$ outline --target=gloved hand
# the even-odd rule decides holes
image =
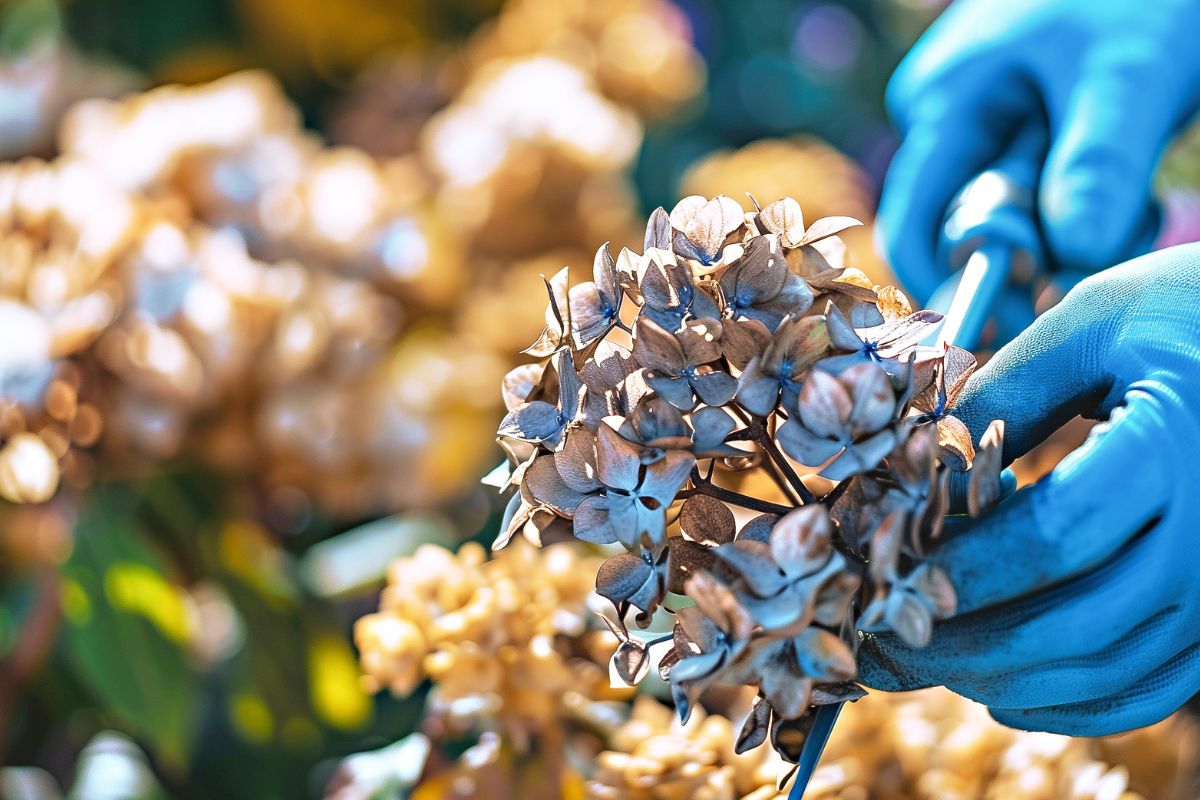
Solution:
[[[964,184],[1003,155],[1017,129],[1049,121],[1050,148],[1044,164],[1030,165],[1029,174],[1041,176],[1037,209],[1053,263],[1067,271],[1090,273],[1146,251],[1154,234],[1149,202],[1152,171],[1170,138],[1200,106],[1200,49],[1194,39],[1200,27],[1200,2],[1186,0],[957,0],[932,26],[897,69],[888,88],[888,109],[904,138],[887,175],[880,206],[882,241],[897,276],[922,303],[947,275],[935,259],[940,226],[949,201]]]
[[[1088,736],[1108,734],[1152,723],[1172,713],[1200,688],[1200,490],[1196,477],[1200,454],[1200,245],[1191,243],[1151,254],[1086,279],[970,379],[956,411],[977,438],[992,418],[1006,419],[1005,462],[1020,456],[1077,413],[1104,419],[1084,444],[1041,481],[1010,496],[985,517],[948,536],[932,557],[958,588],[959,614],[935,627],[931,645],[911,650],[893,635],[867,636],[860,650],[861,679],[885,691],[941,685],[988,705],[995,719],[1010,726]]]

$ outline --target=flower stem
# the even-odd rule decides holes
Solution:
[[[716,485],[702,478],[697,470],[693,470],[691,478],[694,487],[681,491],[679,496],[685,498],[697,494],[703,494],[725,502],[758,512],[784,515],[792,511],[793,507],[774,503],[749,496]]]

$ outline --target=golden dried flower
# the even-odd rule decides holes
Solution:
[[[615,606],[616,673],[632,683],[648,672],[647,644],[626,629],[627,611],[637,608],[636,624],[644,628],[669,592],[686,595],[695,605],[674,609],[673,646],[659,664],[684,722],[708,687],[754,685],[760,697],[736,748],[754,748],[768,739],[784,759],[795,762],[814,706],[855,699],[857,630],[891,628],[915,647],[928,643],[934,621],[953,614],[956,596],[944,573],[921,559],[941,532],[950,469],[966,470],[974,449],[950,411],[974,362],[966,352],[919,346],[941,317],[933,312],[913,312],[897,289],[880,289],[842,262],[837,236],[860,223],[842,216],[806,222],[798,202],[787,197],[748,212],[729,197],[690,196],[668,213],[658,208],[647,221],[643,256],[624,250],[614,260],[602,246],[584,292],[569,286],[565,270],[548,283],[547,329],[527,354],[549,358],[553,367],[511,372],[504,387],[510,411],[498,431],[511,463],[503,487],[515,486],[496,548],[520,533],[538,543],[565,535],[626,548],[601,566],[595,586]],[[974,496],[980,509],[997,499],[999,430],[992,429]],[[786,502],[741,493],[734,472],[764,471]],[[621,320],[618,312],[626,296],[637,308],[632,320]]]
[[[518,745],[578,715],[581,698],[612,698],[605,671],[589,657],[595,636],[610,637],[588,628],[591,581],[600,559],[581,555],[575,545],[563,543],[540,550],[523,543],[496,554],[490,561],[481,546],[469,542],[456,553],[428,544],[392,565],[378,612],[359,619],[355,627],[355,639],[361,653],[365,686],[373,691],[386,687],[398,694],[409,694],[425,677],[434,681],[430,710],[454,729],[498,729]]]
[[[876,693],[861,700],[838,723],[804,795],[812,800],[1072,800],[1168,798],[1184,796],[1193,759],[1188,743],[1198,732],[1194,721],[1179,715],[1148,728],[1100,739],[1083,739],[1009,729],[994,722],[983,707],[940,688],[899,695]],[[609,750],[600,754],[586,792],[594,800],[655,800],[697,796],[752,800],[782,800],[788,795],[776,785],[788,765],[765,749],[735,755],[729,743],[734,727],[726,717],[698,712],[682,726],[666,706],[644,695],[636,700],[630,718],[609,737]]]

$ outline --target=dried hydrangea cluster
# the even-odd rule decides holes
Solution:
[[[941,531],[950,472],[971,467],[970,511],[980,514],[998,494],[1001,423],[993,423],[977,452],[966,427],[949,412],[976,362],[961,348],[921,346],[941,319],[935,312],[914,312],[900,291],[874,285],[860,272],[844,265],[838,233],[859,223],[847,217],[827,217],[805,225],[799,205],[789,197],[749,212],[731,198],[690,196],[668,213],[658,208],[647,223],[643,252],[597,250],[591,280],[571,286],[565,269],[546,282],[550,297],[545,331],[526,352],[546,360],[512,370],[502,387],[510,411],[498,429],[510,458],[493,482],[514,488],[496,548],[521,534],[538,543],[569,537],[625,549],[599,567],[595,588],[615,606],[616,669],[627,682],[638,682],[649,670],[648,644],[625,627],[628,611],[644,629],[661,606],[674,613],[672,646],[659,665],[685,721],[703,690],[716,684],[756,685],[759,699],[738,739],[739,752],[769,740],[785,759],[796,761],[815,705],[859,697],[854,654],[858,630],[892,629],[916,647],[928,642],[934,620],[953,613],[956,594],[943,573],[921,559]],[[738,491],[747,473],[766,473],[778,486],[770,498]]]
[[[625,697],[627,691],[610,689],[601,651],[612,644],[607,632],[588,630],[590,581],[600,561],[565,543],[539,550],[522,543],[489,560],[485,548],[470,542],[455,553],[431,544],[392,564],[378,612],[357,620],[354,632],[369,692],[387,688],[399,696],[409,695],[425,678],[434,681],[425,731],[435,722],[446,735],[493,730],[507,746],[523,751],[539,736],[560,735],[568,720],[586,715],[589,702]]]
[[[1190,744],[1199,731],[1190,719],[1180,715],[1148,728],[1101,739],[1083,739],[1004,728],[990,719],[985,708],[940,688],[902,695],[874,694],[856,705],[854,714],[842,716],[804,796],[813,800],[1137,800],[1187,797],[1187,780],[1196,760]],[[667,707],[646,696],[637,698],[630,719],[610,736],[611,749],[600,754],[586,793],[593,800],[673,800],[678,797],[741,800],[784,800],[774,781],[785,765],[766,750],[736,755],[728,744],[733,726],[723,716],[697,714],[681,725]]]

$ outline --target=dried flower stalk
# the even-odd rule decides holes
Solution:
[[[631,684],[648,672],[648,645],[628,631],[627,614],[643,629],[659,607],[675,614],[671,648],[658,666],[685,721],[704,690],[717,683],[758,687],[756,704],[736,742],[739,753],[769,740],[785,760],[796,762],[815,706],[862,696],[855,680],[857,630],[892,630],[916,647],[928,643],[934,621],[954,613],[956,595],[945,574],[923,560],[947,513],[949,473],[969,469],[977,453],[965,426],[949,412],[976,362],[966,350],[920,346],[941,319],[935,312],[913,311],[901,291],[873,285],[862,272],[845,266],[839,233],[860,224],[850,217],[827,217],[806,225],[799,203],[788,197],[748,213],[732,198],[691,196],[650,216],[642,252],[597,250],[590,281],[571,286],[565,269],[548,281],[547,329],[526,352],[545,361],[514,369],[503,383],[508,413],[498,431],[510,461],[494,482],[514,491],[495,547],[502,548],[518,533],[538,543],[569,537],[625,549],[601,565],[595,588],[615,605],[616,669]],[[972,471],[971,512],[980,513],[998,496],[1000,427],[987,434],[979,469]],[[744,493],[753,472],[770,476],[772,492]]]

